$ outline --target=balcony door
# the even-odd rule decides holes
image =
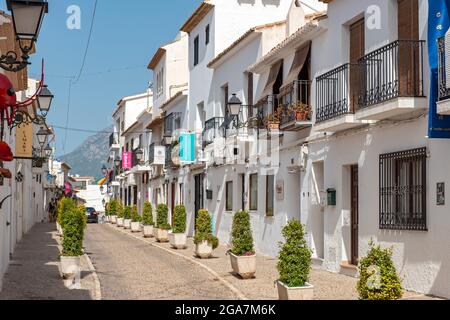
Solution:
[[[365,55],[365,19],[363,18],[350,25],[350,65],[349,69],[350,75],[350,112],[354,112],[356,109],[358,104],[359,96],[363,87],[361,82],[360,71],[357,65],[358,61]]]
[[[417,96],[420,91],[420,68],[419,59],[420,55],[418,43],[419,37],[419,27],[418,0],[398,0],[398,29],[399,51],[398,55],[399,77],[399,96]]]

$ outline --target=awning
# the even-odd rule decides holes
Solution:
[[[310,51],[311,45],[311,41],[307,41],[309,42],[297,50],[294,59],[289,73],[285,80],[284,80],[282,88],[285,88],[292,85],[295,80],[297,80],[298,76],[302,70],[307,60]]]
[[[271,67],[269,76],[265,87],[263,91],[260,96],[260,100],[272,93],[274,84],[276,82],[283,63],[283,60],[281,60],[277,62]]]

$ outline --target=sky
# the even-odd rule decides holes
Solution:
[[[121,97],[144,92],[152,78],[152,73],[146,67],[158,47],[174,39],[182,25],[197,7],[202,0],[129,0],[125,1],[113,0],[98,0],[91,40],[84,69],[78,82],[71,86],[70,108],[68,103],[70,77],[76,78],[80,71],[89,35],[95,0],[49,0],[49,12],[45,17],[37,45],[37,53],[31,57],[32,64],[29,69],[29,77],[40,79],[42,58],[45,62],[45,81],[55,96],[47,123],[56,127],[80,129],[91,131],[100,131],[112,124],[112,113]],[[60,156],[71,152],[93,133],[60,129],[56,128],[56,155]],[[79,6],[81,15],[81,28],[70,30],[67,26],[67,21],[71,15],[66,11],[72,5]],[[0,9],[7,12],[5,0],[0,0]],[[68,108],[69,112],[68,126],[66,122]]]

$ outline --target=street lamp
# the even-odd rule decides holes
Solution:
[[[116,168],[120,168],[121,163],[121,159],[118,157],[116,157],[114,161],[114,164]]]
[[[143,158],[143,153],[142,149],[139,149],[135,151],[135,155],[138,162],[141,162]]]
[[[48,144],[47,146],[44,150],[44,155],[47,157],[45,158],[50,158],[53,152],[53,150]]]
[[[242,107],[242,103],[238,97],[237,98],[236,94],[233,94],[231,98],[229,99],[228,104],[228,110],[230,115],[234,117],[236,117],[238,116],[240,112]]]
[[[47,139],[48,134],[47,130],[45,130],[42,126],[39,131],[38,131],[36,135],[37,135],[38,142],[42,149],[45,144]]]
[[[44,0],[6,0],[7,5],[7,9],[11,11],[14,28],[17,40],[19,40],[19,45],[22,52],[22,61],[18,60],[18,56],[16,52],[12,51],[2,55],[0,59],[0,66],[5,70],[13,72],[17,72],[25,68],[29,65],[29,54],[32,50],[37,39],[43,22],[44,14],[48,13],[48,3]]]
[[[37,99],[37,102],[39,110],[44,118],[46,117],[51,107],[52,99],[53,101],[54,96],[48,88],[47,85],[44,85]]]
[[[102,194],[104,190],[104,186],[102,184],[100,187],[100,191]]]
[[[105,175],[106,176],[108,172],[108,170],[105,165],[103,165],[102,170],[103,175]]]

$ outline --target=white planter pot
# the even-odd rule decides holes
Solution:
[[[201,258],[202,259],[207,259],[211,258],[213,250],[212,244],[211,246],[208,242],[209,241],[202,241],[201,243],[197,244],[196,245],[195,253],[197,257]]]
[[[187,247],[187,235],[183,233],[184,234],[173,233],[169,233],[169,241],[171,246],[176,249],[186,249]]]
[[[239,274],[240,277],[244,279],[253,279],[256,272],[256,255],[248,256],[237,256],[230,252],[230,259],[232,268],[235,273]]]
[[[168,236],[169,232],[168,230],[159,229],[155,229],[156,235],[156,240],[161,243],[168,242],[169,240]]]
[[[113,224],[117,224],[117,216],[113,215],[115,216],[111,216],[111,223]]]
[[[131,230],[134,234],[135,233],[141,232],[141,227],[140,222],[131,222]]]
[[[283,283],[281,281],[277,281],[278,292],[279,296],[279,300],[292,300],[296,301],[303,300],[313,300],[314,298],[314,288],[311,284],[307,283],[306,282],[306,286],[302,287],[288,287]]]
[[[127,229],[131,229],[131,224],[132,220],[130,219],[124,219],[124,228]]]
[[[124,219],[122,218],[117,218],[117,226],[119,227],[123,227],[124,225]]]
[[[67,279],[76,275],[81,272],[80,271],[80,256],[74,257],[69,257],[61,256],[61,272],[63,276],[64,279]]]
[[[154,237],[154,226],[150,226],[144,225],[143,228],[143,234],[145,238],[149,238]]]

